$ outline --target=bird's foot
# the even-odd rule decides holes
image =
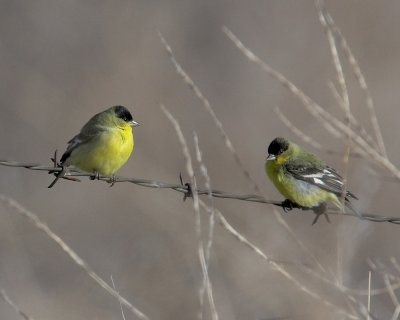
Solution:
[[[100,179],[100,175],[98,171],[94,171],[92,175],[89,177],[91,181],[92,180],[98,180]]]
[[[294,209],[294,208],[298,208],[298,205],[291,201],[292,200],[286,199],[281,203],[282,209],[283,207],[284,212],[288,212]]]
[[[115,175],[113,174],[107,182],[110,183],[110,187],[113,187],[115,184],[117,180]]]
[[[326,203],[322,203],[317,206],[312,208],[313,211],[316,215],[312,223],[312,225],[313,225],[317,223],[320,216],[323,215],[324,215],[328,223],[332,223],[331,222],[327,213],[327,205]]]

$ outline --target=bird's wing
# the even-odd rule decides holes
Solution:
[[[307,160],[297,159],[291,160],[293,161],[287,160],[283,165],[286,171],[290,174],[295,178],[309,183],[329,192],[336,194],[337,196],[341,196],[343,191],[343,178],[332,168],[322,163],[315,163]],[[348,191],[346,191],[346,195],[356,199],[358,198],[355,195]]]
[[[68,145],[66,150],[62,156],[60,160],[61,164],[67,160],[70,155],[71,155],[72,151],[81,146],[90,142],[91,141],[102,132],[107,131],[107,128],[102,126],[92,126],[89,130],[85,124],[80,133],[72,138],[72,139],[68,141]]]

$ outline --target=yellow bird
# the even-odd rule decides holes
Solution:
[[[284,209],[289,210],[293,207],[299,207],[303,209],[312,209],[315,213],[320,214],[326,212],[327,204],[330,203],[341,210],[342,207],[341,198],[343,193],[345,207],[349,209],[358,215],[360,214],[351,206],[350,198],[357,199],[355,195],[349,191],[344,190],[343,178],[332,168],[326,165],[323,161],[313,154],[308,152],[292,142],[284,138],[276,138],[270,144],[268,148],[268,155],[265,166],[267,175],[278,190],[286,199],[282,204]]]
[[[68,143],[67,149],[61,158],[60,164],[67,167],[72,166],[84,171],[98,175],[108,176],[112,177],[115,173],[128,159],[133,151],[134,141],[132,130],[133,126],[139,125],[133,118],[130,112],[124,106],[115,106],[93,116],[82,128],[79,134],[72,138]],[[53,186],[60,176],[58,175],[49,188]]]

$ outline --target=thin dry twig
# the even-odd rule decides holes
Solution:
[[[398,289],[397,284],[391,284],[389,280],[394,280],[399,281],[399,276],[391,274],[389,272],[381,262],[375,262],[368,258],[368,263],[372,269],[380,273],[383,277],[385,283],[386,289],[386,293],[388,293],[392,301],[395,306],[395,309],[392,316],[391,320],[397,320],[400,314],[400,306],[399,301],[394,291]],[[400,272],[400,266],[395,258],[391,257],[390,261],[396,270]]]
[[[63,250],[72,260],[75,264],[85,271],[85,273],[97,283],[101,287],[110,294],[121,301],[136,317],[142,320],[149,320],[150,318],[143,313],[137,308],[131,304],[128,300],[123,297],[111,287],[81,258],[78,255],[74,250],[70,247],[44,223],[40,220],[38,216],[24,207],[16,201],[0,193],[0,201],[16,211],[29,221],[35,227],[43,232]]]
[[[336,45],[335,39],[333,33],[330,26],[327,22],[323,10],[323,0],[317,0],[315,1],[318,11],[319,19],[321,24],[324,28],[328,39],[330,49],[334,67],[335,67],[338,82],[341,90],[341,94],[339,98],[340,103],[345,113],[345,123],[348,128],[350,128],[351,120],[349,120],[353,117],[350,108],[350,100],[342,65]],[[344,208],[344,204],[346,192],[348,164],[349,163],[350,147],[351,143],[349,134],[346,138],[347,139],[343,160],[343,191],[341,196],[342,208]]]
[[[356,150],[362,154],[364,158],[387,169],[393,176],[400,180],[400,170],[386,157],[372,147],[371,147],[369,143],[345,124],[324,109],[298,88],[282,74],[271,67],[263,61],[247,48],[227,27],[223,27],[223,31],[227,36],[248,59],[260,66],[260,68],[277,80],[285,87],[290,90],[294,96],[298,98],[310,113],[312,115],[326,128],[326,130],[337,138],[342,138],[347,134],[357,146]]]
[[[12,301],[10,297],[9,297],[4,289],[1,289],[0,292],[0,298],[6,303],[19,315],[25,320],[35,320],[23,311],[21,309],[16,303]]]
[[[307,135],[294,125],[282,112],[278,106],[274,109],[274,110],[277,115],[284,125],[294,134],[302,140],[307,144],[311,145],[315,149],[323,151],[329,154],[338,155],[342,156],[344,152],[341,152],[333,150],[327,150],[322,147],[323,146],[311,137]],[[355,158],[361,158],[361,155],[354,150],[353,152],[350,152],[349,156]]]
[[[291,282],[300,290],[306,293],[306,294],[319,301],[326,306],[333,309],[339,313],[346,316],[350,319],[360,319],[360,317],[356,315],[350,313],[326,299],[319,294],[315,292],[304,284],[294,276],[280,263],[272,259],[265,253],[256,245],[250,241],[242,234],[235,229],[227,220],[223,215],[220,210],[215,208],[214,211],[217,217],[218,221],[222,224],[223,228],[227,231],[238,240],[249,248],[258,255],[266,262],[269,264],[272,269],[278,272]],[[205,210],[210,213],[211,209],[201,200],[199,200],[199,204]],[[352,299],[352,302],[359,305],[354,298],[345,293],[348,298]],[[366,309],[364,311],[361,305],[360,310],[363,315]],[[341,289],[334,285],[336,284],[332,285],[339,290]]]
[[[121,300],[119,293],[116,288],[112,275],[110,277],[112,284],[113,288],[118,294],[118,300],[120,307],[120,309],[123,320],[126,320]]]
[[[367,295],[374,296],[385,294],[388,294],[388,289],[385,285],[385,287],[378,288],[367,290],[360,290],[349,288],[345,288],[346,291],[352,294],[363,296],[369,296]],[[392,283],[391,288],[392,290],[396,290],[400,289],[400,282],[398,282],[393,284]]]
[[[373,289],[370,287],[365,290],[355,289],[350,288],[345,286],[341,286],[340,289],[344,292],[354,295],[371,297],[386,294],[390,293],[389,292],[387,287],[377,288]],[[338,286],[338,283],[331,280],[314,272],[316,271],[306,265],[296,265],[299,269],[309,275],[314,277],[319,280],[320,280],[328,285],[334,286]],[[390,289],[394,291],[400,289],[400,282],[395,282],[397,283],[392,284]],[[390,279],[398,280],[398,278],[392,275],[388,275]],[[372,287],[372,282],[371,285]]]
[[[372,260],[371,258],[368,258],[367,261],[368,264],[372,270],[377,272],[383,276],[385,275],[389,276],[390,279],[398,281],[399,279],[400,281],[400,276],[393,273],[389,271],[387,267],[386,267],[379,261]],[[395,268],[396,270],[396,264],[395,266],[393,259],[395,258],[391,258],[391,262]]]
[[[394,291],[393,285],[391,284],[390,279],[388,275],[384,274],[383,276],[384,280],[387,290],[388,293],[393,303],[396,308],[400,305],[399,301]]]
[[[210,114],[213,120],[225,142],[226,145],[231,152],[234,157],[236,162],[241,169],[245,176],[252,182],[257,194],[260,194],[260,190],[255,181],[250,175],[248,170],[244,166],[237,153],[232,143],[224,129],[222,124],[217,117],[209,102],[206,98],[202,93],[199,88],[185,71],[182,67],[177,61],[175,57],[171,48],[160,32],[159,36],[175,68],[177,73],[181,76],[186,84],[193,90],[196,95],[200,100],[205,108]],[[275,210],[274,215],[278,221],[289,233],[298,243],[301,243],[297,236],[293,230],[280,216]],[[318,265],[323,271],[322,265],[319,262]]]
[[[350,108],[350,103],[348,91],[344,74],[342,65],[341,63],[334,36],[330,26],[327,22],[323,10],[323,0],[316,0],[315,3],[318,10],[318,14],[321,25],[324,27],[328,40],[332,58],[335,69],[337,74],[337,78],[341,91],[341,96],[342,105],[346,115],[347,121],[349,121],[351,113]]]
[[[212,194],[211,184],[211,180],[208,174],[208,170],[203,161],[202,157],[202,153],[200,149],[199,144],[198,137],[196,133],[194,133],[194,140],[196,152],[196,157],[200,167],[200,171],[205,180],[205,188],[209,191],[208,196],[210,202],[210,206],[212,210],[214,207],[214,202]],[[213,240],[215,221],[215,214],[211,212],[209,220],[209,227],[208,242],[206,248],[206,261],[209,261],[210,257]]]
[[[322,0],[316,0],[315,3],[318,10],[318,14],[321,25],[323,26],[327,37],[334,66],[337,74],[337,80],[341,89],[341,93],[338,98],[339,102],[345,114],[345,123],[349,129],[350,128],[351,118],[354,118],[350,110],[350,101],[344,73],[333,33],[326,21],[325,17],[322,11]],[[347,135],[346,140],[343,157],[343,168],[342,172],[343,182],[342,193],[340,198],[342,206],[342,212],[345,212],[345,201],[347,186],[347,179],[351,142],[349,134]],[[342,238],[338,234],[337,239],[337,276],[339,285],[343,286],[342,263]]]
[[[344,53],[347,57],[349,63],[358,82],[360,87],[364,93],[366,100],[366,105],[370,113],[371,124],[374,131],[379,149],[383,156],[387,157],[386,149],[376,113],[372,97],[367,85],[366,80],[362,72],[357,60],[351,50],[345,38],[338,27],[336,25],[335,21],[326,9],[323,2],[321,8],[326,19],[326,21],[333,33],[341,47]]]
[[[371,289],[371,271],[369,271],[368,276],[368,294],[367,309],[368,313],[367,318],[367,320],[369,320],[369,316],[371,308],[371,293],[370,295]]]
[[[337,138],[342,138],[343,134],[328,122],[324,121],[323,114],[315,107],[316,103],[308,96],[305,94],[291,82],[281,73],[271,67],[257,56],[241,42],[237,36],[229,29],[225,26],[223,26],[222,30],[225,34],[245,56],[247,58],[252,62],[256,63],[259,67],[281,83],[285,87],[291,91],[306,107],[309,112],[320,121],[320,122],[326,129],[330,133]]]
[[[396,307],[392,317],[391,320],[397,320],[400,314],[400,305]]]
[[[327,272],[320,261],[304,243],[305,242],[301,241],[299,237],[295,234],[293,230],[287,223],[283,218],[281,214],[274,208],[273,207],[273,211],[274,215],[280,224],[284,226],[284,227],[288,232],[289,234],[299,246],[307,255],[311,257],[311,258],[322,273],[326,273]]]
[[[194,141],[196,154],[196,158],[200,168],[201,173],[205,180],[205,186],[209,193],[208,197],[210,202],[211,213],[209,216],[208,240],[206,245],[205,254],[205,260],[207,269],[209,269],[209,265],[211,253],[211,250],[213,242],[215,222],[215,214],[213,211],[214,205],[213,198],[211,195],[211,181],[208,172],[207,168],[203,162],[201,150],[200,151],[198,136],[194,131]],[[199,293],[200,297],[200,311],[198,317],[200,320],[203,319],[203,307],[204,295],[207,285],[204,280]]]
[[[395,257],[392,257],[391,256],[390,261],[394,267],[397,271],[398,272],[400,273],[400,265]]]
[[[255,181],[251,176],[250,172],[246,169],[243,163],[234,147],[232,142],[226,132],[221,121],[218,118],[210,103],[206,97],[202,93],[199,88],[185,71],[181,65],[177,61],[171,48],[166,40],[160,32],[158,34],[162,43],[164,46],[177,73],[177,74],[181,76],[184,81],[195,94],[202,103],[204,107],[210,115],[216,126],[220,134],[224,140],[226,146],[233,156],[235,161],[243,173],[246,179],[250,181],[256,193],[260,193],[260,189]]]
[[[376,149],[377,145],[376,141],[368,134],[364,127],[362,127],[358,121],[351,112],[348,115],[350,122],[350,123],[359,133],[364,139],[370,145],[375,149]],[[328,85],[338,105],[345,111],[345,110],[343,106],[343,101],[333,82],[329,82]]]
[[[274,110],[276,114],[277,114],[279,118],[285,126],[306,143],[311,145],[314,148],[320,150],[322,149],[322,147],[319,143],[309,136],[304,133],[299,129],[283,114],[278,106],[276,106]]]
[[[165,106],[161,105],[160,107],[169,120],[173,126],[177,134],[179,142],[180,142],[183,154],[186,160],[186,169],[191,181],[191,187],[193,199],[193,205],[195,213],[195,218],[196,232],[198,240],[198,254],[201,267],[203,274],[204,283],[206,284],[206,289],[212,316],[212,320],[218,320],[218,315],[213,296],[212,285],[209,277],[208,268],[206,260],[205,255],[201,232],[201,218],[199,204],[199,198],[197,192],[197,186],[193,168],[192,161],[189,149],[182,131],[178,122],[173,116],[166,108]]]

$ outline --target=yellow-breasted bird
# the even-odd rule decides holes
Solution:
[[[133,151],[134,143],[132,127],[139,125],[133,118],[130,112],[123,106],[115,106],[93,116],[82,128],[79,134],[78,134],[69,141],[67,149],[62,156],[59,164],[64,167],[72,166],[84,171],[98,175],[111,176],[127,161]],[[57,177],[49,187],[50,189],[62,174],[58,174]]]
[[[341,199],[343,192],[343,178],[332,168],[328,166],[320,159],[315,155],[304,150],[294,143],[284,138],[278,137],[271,142],[268,148],[268,155],[266,159],[265,168],[268,176],[278,190],[286,199],[282,204],[284,209],[290,209],[294,207],[299,207],[303,209],[312,209],[317,215],[316,220],[312,223],[314,224],[321,213],[325,213],[329,202],[338,208],[342,209]],[[344,196],[344,201],[345,207],[358,214],[358,212],[351,205],[349,198],[358,199],[354,194],[346,190]]]

